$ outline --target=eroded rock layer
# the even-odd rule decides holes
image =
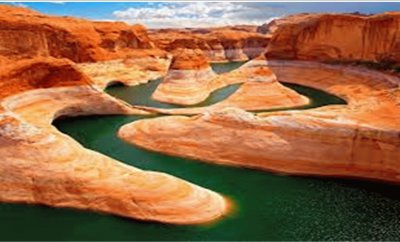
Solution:
[[[305,14],[289,16],[283,19],[273,21],[268,25],[264,26],[259,29],[260,32],[267,33],[273,35],[267,49],[267,54],[268,58],[331,61],[342,61],[340,62],[355,61],[392,62],[400,62],[400,34],[399,30],[400,20],[400,13],[396,12],[387,13],[368,16],[353,14]]]
[[[99,87],[103,89],[109,85],[118,84],[123,84],[127,86],[133,86],[166,76],[171,60],[170,56],[165,54],[161,56],[158,50],[156,50],[156,55],[151,54],[154,50],[149,50],[145,56],[140,56],[128,57],[121,59],[90,63],[82,63],[78,65],[79,69],[91,78],[92,81]]]
[[[147,114],[143,111],[137,110],[109,96],[93,85],[90,79],[79,71],[70,61],[51,58],[44,58],[18,62],[3,68],[0,78],[1,87],[0,126],[0,161],[0,201],[39,204],[60,207],[65,207],[94,210],[139,219],[182,224],[204,223],[220,217],[227,212],[227,203],[223,197],[213,192],[166,174],[141,170],[85,148],[71,138],[61,133],[51,124],[54,119],[61,116],[68,116],[98,114]]]
[[[194,29],[169,29],[149,30],[149,38],[154,42],[157,47],[167,51],[173,51],[177,49],[198,49],[203,51],[208,60],[213,62],[234,61],[241,61],[250,59],[258,55],[264,51],[269,41],[269,37],[262,34],[257,33],[252,26],[230,26],[230,27]]]
[[[268,67],[275,72],[279,80],[307,85],[333,93],[347,100],[348,105],[327,106],[321,108],[302,111],[286,111],[261,114],[257,116],[239,109],[228,108],[223,110],[216,110],[192,117],[173,116],[137,121],[122,127],[119,132],[119,136],[128,142],[155,151],[212,162],[290,173],[359,177],[396,182],[400,182],[400,170],[398,164],[400,157],[400,80],[395,77],[363,69],[339,67],[307,62],[272,61],[268,63]]]
[[[153,43],[149,40],[145,27],[138,25],[130,26],[121,22],[93,22],[82,19],[67,17],[57,17],[42,14],[26,8],[4,5],[0,5],[0,55],[8,58],[15,59],[27,58],[37,56],[50,56],[60,58],[67,58],[75,62],[89,62],[100,61],[123,58],[129,54],[133,54],[141,51],[140,49],[153,48]]]
[[[210,92],[209,87],[209,83],[216,75],[212,70],[206,58],[200,50],[180,49],[175,51],[172,61],[167,74],[164,78],[162,82],[153,93],[152,98],[164,102],[185,105],[190,105],[198,103],[206,99]]]
[[[202,88],[197,87],[192,89],[188,92],[185,88],[191,87],[187,83],[188,78],[182,78],[182,81],[176,82],[161,83],[162,93],[165,97],[169,97],[177,102],[183,100],[187,103],[194,100],[193,97],[201,97],[197,101],[206,99],[213,91],[235,84],[242,84],[235,92],[225,99],[212,105],[201,107],[191,107],[171,109],[151,108],[140,107],[156,112],[166,114],[197,114],[208,111],[217,110],[227,107],[235,107],[250,111],[256,111],[280,108],[292,108],[306,105],[310,103],[308,98],[284,86],[279,82],[274,74],[266,65],[265,59],[248,62],[239,68],[233,71],[217,75],[212,78],[208,78],[203,79]],[[185,73],[193,73],[193,71],[189,71]],[[177,92],[174,90],[184,90]]]

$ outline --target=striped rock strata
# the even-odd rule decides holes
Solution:
[[[5,56],[11,59],[15,59],[28,58],[38,56],[49,56],[59,58],[67,58],[75,62],[91,62],[111,60],[125,58],[127,55],[134,54],[141,49],[150,49],[154,46],[147,35],[146,27],[139,25],[130,25],[120,22],[108,22],[90,21],[83,19],[68,17],[61,17],[46,15],[27,8],[13,6],[0,4],[0,56]]]
[[[191,107],[170,109],[139,107],[152,112],[167,114],[178,114],[189,115],[202,113],[207,111],[220,110],[226,107],[234,107],[250,111],[257,111],[281,108],[290,108],[302,106],[309,104],[310,100],[306,97],[299,94],[295,91],[284,86],[278,81],[275,75],[265,64],[265,60],[261,60],[263,65],[258,65],[256,61],[252,61],[245,64],[233,71],[217,75],[216,77],[208,81],[209,90],[203,94],[208,96],[213,91],[234,84],[242,84],[235,92],[225,99],[212,105],[201,107]],[[189,99],[192,97],[184,95]]]
[[[128,142],[148,149],[173,155],[188,157],[215,163],[249,167],[288,173],[368,178],[400,183],[400,98],[399,79],[379,72],[362,69],[326,65],[310,62],[264,61],[264,65],[268,65],[277,76],[279,80],[311,86],[338,95],[347,101],[349,105],[336,105],[301,111],[286,111],[266,113],[255,115],[242,110],[229,108],[206,113],[193,117],[173,116],[137,121],[122,127],[119,131],[119,136]]]
[[[389,12],[385,13],[372,15],[348,14],[302,14],[289,16],[285,18],[276,20],[265,26],[259,31],[273,35],[267,48],[267,54],[269,58],[280,59],[287,59],[331,61],[347,62],[356,61],[370,61],[379,63],[386,62],[400,63],[400,34],[399,30],[400,18],[400,12]]]
[[[103,89],[110,85],[121,84],[128,86],[133,86],[148,82],[165,76],[168,70],[172,58],[164,53],[160,53],[157,51],[153,56],[152,51],[146,51],[145,56],[138,56],[115,60],[91,63],[82,63],[78,64],[79,69],[91,78],[91,79],[99,88]]]
[[[227,203],[223,197],[213,192],[166,174],[141,170],[125,164],[96,152],[86,149],[73,139],[59,132],[51,123],[56,117],[95,114],[146,114],[110,97],[92,84],[90,80],[76,69],[72,63],[66,60],[48,58],[16,62],[10,66],[2,68],[1,80],[0,133],[0,201],[37,204],[59,207],[86,209],[139,219],[181,224],[187,224],[207,222],[220,217],[227,212]]]
[[[212,90],[210,86],[210,82],[216,75],[212,70],[206,58],[200,50],[180,49],[175,52],[170,67],[167,74],[152,96],[156,100],[163,102],[185,105],[191,105],[199,103],[205,100],[209,95]]]
[[[256,32],[256,26],[227,26],[225,27],[210,28],[182,29],[157,29],[149,30],[149,37],[157,47],[170,52],[180,49],[198,49],[205,55],[208,61],[213,62],[244,61],[255,57],[264,52],[269,42],[270,37]]]

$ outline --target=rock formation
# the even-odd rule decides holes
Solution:
[[[340,67],[307,62],[269,61],[268,66],[277,76],[279,80],[302,84],[325,90],[348,100],[348,105],[329,106],[305,111],[286,111],[260,114],[257,116],[239,109],[230,108],[208,112],[193,117],[171,116],[133,122],[122,127],[118,135],[126,141],[150,150],[217,163],[249,167],[288,173],[322,175],[360,177],[400,183],[400,170],[398,164],[400,157],[400,80],[395,77],[363,69]]]
[[[168,114],[190,114],[199,113],[210,109],[226,107],[238,107],[247,110],[258,110],[287,107],[300,106],[308,103],[308,99],[289,89],[281,85],[277,80],[274,74],[265,66],[259,66],[249,63],[234,71],[217,75],[212,71],[205,57],[200,50],[180,49],[175,52],[173,60],[168,73],[161,84],[157,88],[152,97],[157,100],[164,102],[185,105],[190,105],[197,104],[205,100],[213,91],[233,84],[244,83],[235,93],[226,99],[214,105],[203,108],[169,109],[171,110],[153,109],[151,110]],[[262,59],[262,63],[266,63],[266,59]]]
[[[202,81],[207,84],[208,88],[199,89],[199,88],[188,91],[183,91],[177,94],[176,90],[182,90],[189,85],[186,84],[187,79],[183,78],[181,82],[169,82],[166,84],[160,84],[162,91],[162,95],[178,100],[186,99],[190,101],[194,97],[201,95],[203,100],[210,95],[215,90],[226,87],[233,84],[242,84],[239,88],[227,98],[219,102],[212,105],[201,107],[190,107],[171,109],[140,107],[140,108],[154,112],[166,114],[181,114],[188,115],[197,114],[214,110],[220,110],[226,107],[235,107],[250,111],[257,111],[281,108],[292,108],[302,106],[309,104],[309,99],[282,85],[277,79],[274,73],[267,67],[265,58],[246,63],[236,70],[218,75],[211,79]],[[191,96],[186,94],[191,92]],[[157,95],[161,93],[156,91]],[[202,90],[201,94],[198,90]],[[188,64],[188,61],[183,62]]]
[[[182,224],[202,223],[218,218],[227,212],[227,203],[223,197],[213,192],[166,174],[141,170],[127,165],[93,151],[86,149],[71,138],[61,133],[50,123],[59,116],[68,116],[98,114],[145,114],[145,113],[111,97],[92,85],[91,80],[77,69],[75,65],[66,59],[40,58],[15,62],[2,68],[0,79],[1,90],[0,121],[0,154],[1,158],[0,167],[0,201],[24,203],[41,204],[58,207],[65,207],[94,210],[132,218]]]
[[[353,14],[309,14],[295,15],[279,20],[273,21],[269,26],[265,26],[258,31],[273,34],[267,49],[267,57],[277,59],[292,59],[322,61],[338,61],[342,62],[357,61],[388,62],[400,62],[400,34],[399,30],[400,20],[400,13],[396,12],[387,13],[368,16]]]
[[[148,82],[165,76],[170,65],[171,58],[168,54],[156,49],[152,49],[145,51],[139,51],[144,55],[134,56],[128,56],[122,59],[90,63],[81,63],[78,65],[81,71],[88,75],[95,83],[99,87],[103,89],[109,85],[120,83],[128,86],[132,86]]]
[[[162,101],[186,105],[202,102],[213,91],[232,84],[243,83],[237,91],[224,101],[209,107],[165,110],[152,109],[162,113],[202,114],[193,117],[173,116],[142,120],[123,126],[118,135],[128,142],[156,151],[214,162],[289,173],[361,177],[396,182],[400,181],[400,91],[398,78],[374,71],[308,62],[266,60],[270,58],[331,61],[400,61],[399,13],[389,13],[373,16],[322,14],[304,14],[277,20],[258,29],[258,34],[253,26],[242,26],[208,29],[152,30],[149,37],[144,26],[113,22],[94,22],[76,18],[48,16],[28,9],[0,5],[0,158],[0,201],[38,204],[94,210],[139,219],[181,224],[203,223],[223,216],[229,210],[228,202],[219,194],[166,174],[140,170],[85,148],[71,138],[59,132],[51,123],[57,117],[98,114],[149,114],[148,109],[133,107],[104,93],[102,89],[115,82],[133,86],[166,75],[153,97]],[[321,89],[346,99],[348,104],[303,111],[288,111],[253,114],[245,111],[305,105],[308,99],[281,85],[278,81],[296,83]],[[215,75],[209,65],[210,61],[246,60],[258,56],[258,58],[229,73]],[[266,55],[260,55],[268,46]]]
[[[176,50],[167,74],[152,96],[155,99],[164,102],[185,105],[190,105],[198,103],[206,99],[212,90],[210,90],[210,82],[216,75],[212,70],[206,58],[201,50],[181,49]]]
[[[269,41],[269,37],[262,34],[257,33],[252,26],[230,26],[232,27],[227,27],[203,29],[167,29],[153,30],[149,31],[149,37],[155,44],[158,47],[169,52],[178,49],[198,49],[202,50],[209,61],[213,62],[236,61],[242,61],[250,59],[258,55],[264,51]]]
[[[67,17],[57,17],[42,14],[26,8],[14,7],[7,5],[0,5],[0,55],[0,64],[6,64],[10,61],[41,56],[46,57],[67,58],[75,62],[83,62],[79,67],[101,88],[105,88],[111,81],[118,82],[128,85],[133,85],[159,78],[165,75],[170,62],[170,57],[166,52],[156,48],[147,35],[147,31],[142,25],[134,25],[130,26],[121,22],[93,22],[82,19]]]
[[[123,58],[127,55],[135,52],[139,49],[152,48],[153,44],[148,38],[146,30],[143,26],[137,25],[130,26],[121,22],[93,22],[81,19],[68,17],[58,17],[46,15],[24,8],[19,8],[6,5],[0,5],[0,56],[4,56],[15,59],[27,58],[35,56],[50,56],[58,58],[67,58],[75,62],[89,62],[100,61]]]

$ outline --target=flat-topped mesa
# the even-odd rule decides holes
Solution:
[[[70,137],[59,132],[51,123],[56,117],[97,114],[141,114],[140,110],[135,110],[91,85],[91,81],[75,67],[71,61],[51,58],[39,58],[16,62],[10,67],[2,67],[0,79],[1,86],[0,123],[0,202],[40,204],[56,207],[66,207],[98,211],[136,219],[182,224],[204,223],[221,217],[228,212],[228,203],[221,195],[164,173],[144,171],[125,164],[96,152],[86,149]]]
[[[143,26],[137,25],[130,26],[121,22],[93,22],[82,19],[67,17],[59,17],[46,15],[24,8],[5,5],[0,5],[0,56],[3,56],[14,59],[28,58],[38,56],[51,56],[59,58],[67,58],[75,62],[89,62],[100,61],[123,58],[130,53],[154,47],[152,43],[148,38],[146,29]]]
[[[391,62],[400,63],[400,31],[397,30],[400,23],[400,13],[395,12],[373,15],[345,14],[309,14],[293,15],[277,21],[271,24],[269,29],[262,31],[271,33],[272,37],[267,49],[267,57],[277,59],[292,59],[307,60],[330,61],[349,62],[356,61]]]
[[[173,57],[169,71],[151,97],[157,100],[164,102],[185,105],[191,105],[199,103],[205,100],[210,95],[210,86],[209,84],[216,75],[211,68],[205,56],[201,50],[183,49],[178,49],[173,52]]]
[[[182,29],[169,29],[149,30],[149,36],[156,46],[167,51],[172,51],[179,48],[196,49],[202,50],[207,58],[210,62],[241,61],[247,60],[252,58],[263,52],[268,44],[269,38],[266,36],[255,31],[255,27],[249,26],[226,26],[228,27],[212,28]]]

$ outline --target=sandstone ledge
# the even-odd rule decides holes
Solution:
[[[205,113],[194,117],[173,116],[137,121],[122,127],[119,132],[119,136],[128,142],[148,149],[173,155],[188,157],[215,163],[250,167],[259,169],[298,174],[359,177],[400,183],[400,171],[397,164],[400,159],[400,100],[399,79],[374,71],[325,65],[317,63],[303,62],[271,61],[267,64],[276,74],[278,79],[319,88],[344,98],[348,101],[348,105],[329,106],[311,110],[264,113],[257,116],[238,109],[227,109]]]
[[[166,114],[198,114],[206,111],[219,110],[225,107],[235,107],[250,111],[255,111],[282,108],[286,108],[303,106],[309,104],[310,100],[307,97],[303,96],[279,83],[275,75],[266,65],[266,60],[254,60],[233,71],[217,75],[207,75],[192,71],[170,71],[169,76],[166,80],[166,82],[161,84],[153,95],[153,98],[162,101],[188,105],[189,104],[198,103],[205,100],[210,94],[218,89],[222,88],[235,84],[241,84],[238,90],[222,101],[212,105],[203,107],[193,107],[170,109],[139,107],[151,111]],[[202,75],[201,81],[193,82],[188,82],[190,76]],[[181,75],[188,78],[171,79],[173,73],[179,76]],[[206,76],[210,76],[207,80]]]
[[[221,217],[228,211],[228,203],[221,195],[169,175],[157,172],[145,171],[129,166],[96,152],[86,149],[70,137],[61,133],[50,123],[59,116],[69,116],[99,114],[146,114],[146,112],[135,109],[109,96],[87,82],[88,78],[83,75],[69,62],[51,59],[41,59],[30,72],[39,73],[37,66],[48,66],[47,71],[53,69],[50,74],[46,72],[34,78],[28,75],[23,77],[10,75],[18,84],[25,80],[33,87],[38,83],[46,83],[46,86],[38,89],[26,85],[4,95],[1,102],[0,125],[0,155],[3,159],[0,163],[0,201],[39,204],[57,207],[66,207],[93,210],[138,219],[180,224],[204,223]],[[65,86],[63,70],[75,72],[76,80]],[[3,74],[1,83],[7,83],[7,75]],[[18,73],[18,70],[11,69],[10,73]]]

